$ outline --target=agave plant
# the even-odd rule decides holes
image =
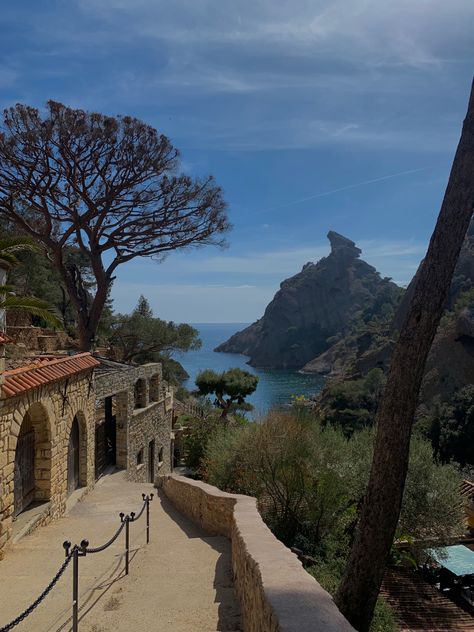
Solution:
[[[0,285],[0,313],[12,310],[24,311],[39,317],[48,324],[54,327],[61,327],[61,322],[54,312],[54,308],[46,301],[35,297],[25,296],[16,296],[14,290],[14,286],[4,285]],[[24,251],[37,252],[41,249],[28,237],[13,237],[0,239],[0,262],[5,264],[9,267],[19,264],[17,254]]]

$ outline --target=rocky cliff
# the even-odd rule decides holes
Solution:
[[[328,235],[331,247],[330,254],[316,263],[308,262],[299,273],[281,283],[280,288],[266,309],[263,317],[216,348],[219,352],[238,353],[250,356],[249,363],[254,366],[269,368],[300,368],[331,346],[331,338],[335,336],[342,337],[350,331],[355,321],[367,312],[375,312],[388,303],[393,304],[398,298],[400,289],[388,279],[382,279],[376,269],[360,259],[361,250],[350,240],[332,231]]]
[[[474,382],[474,220],[466,236],[456,268],[446,306],[446,314],[441,323],[432,346],[427,362],[420,397],[422,403],[428,404],[436,397],[447,400],[456,390]],[[373,336],[369,331],[356,335],[352,332],[334,344],[327,350],[305,365],[304,370],[334,377],[351,377],[365,375],[374,367],[387,371],[396,337],[405,317],[414,292],[418,276],[418,271],[407,289],[402,299],[393,319],[384,336]]]

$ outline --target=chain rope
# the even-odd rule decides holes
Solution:
[[[57,583],[65,571],[71,561],[76,548],[86,554],[98,553],[103,551],[114,543],[128,522],[133,522],[138,520],[142,515],[149,501],[145,499],[142,508],[138,514],[132,513],[124,517],[120,526],[113,536],[107,542],[100,546],[92,548],[87,548],[83,546],[79,547],[76,545],[67,553],[66,558],[56,574],[48,585],[34,602],[17,617],[6,625],[0,628],[0,632],[8,632],[28,617],[42,602],[48,595]]]
[[[89,554],[101,552],[108,548],[112,544],[113,544],[120,534],[125,526],[125,520],[124,520],[114,535],[104,544],[100,546],[93,548],[84,548],[85,553]]]
[[[85,548],[84,551],[87,554],[91,554],[101,552],[108,548],[112,544],[113,544],[120,534],[125,527],[126,521],[133,522],[137,521],[143,513],[146,507],[147,501],[144,501],[142,508],[138,514],[131,512],[130,516],[125,516],[120,526],[116,532],[107,542],[100,546],[92,548]]]
[[[147,502],[145,501],[139,513],[135,515],[133,514],[131,514],[132,518],[132,521],[137,521],[141,516],[146,508]]]
[[[25,619],[40,605],[57,583],[65,571],[71,561],[73,555],[73,551],[68,555],[56,574],[48,585],[35,601],[16,618],[6,625],[0,628],[0,632],[8,632],[11,630]]]

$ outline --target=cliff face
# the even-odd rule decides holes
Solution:
[[[455,308],[456,301],[468,291],[474,289],[474,220],[466,236],[454,274],[446,306],[447,313],[438,330],[428,357],[420,397],[420,402],[428,404],[436,397],[447,400],[456,390],[474,382],[474,304],[464,297],[466,305]],[[347,377],[364,375],[374,368],[380,368],[386,372],[389,366],[395,339],[406,315],[414,292],[419,273],[417,272],[406,291],[395,314],[392,324],[387,331],[386,336],[367,342],[363,336],[347,336],[311,361],[304,367],[305,371],[319,373],[335,377]]]
[[[470,224],[460,253],[453,277],[446,305],[446,309],[452,309],[456,301],[462,293],[474,288],[474,218]],[[399,306],[394,319],[392,327],[392,331],[399,331],[408,311],[409,306],[414,293],[419,274],[421,263],[408,287]]]
[[[299,273],[281,283],[280,289],[266,309],[263,317],[219,346],[216,351],[250,355],[250,365],[268,368],[299,368],[329,348],[328,338],[346,333],[357,316],[374,305],[376,298],[382,295],[392,296],[398,292],[397,285],[386,279],[382,279],[374,268],[359,258],[361,252],[352,241],[332,231],[327,235],[331,245],[331,253],[317,263],[307,263]]]

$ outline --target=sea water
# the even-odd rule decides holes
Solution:
[[[175,355],[176,360],[181,363],[189,375],[189,379],[183,385],[190,390],[195,390],[195,379],[200,370],[209,369],[219,372],[236,367],[251,372],[259,377],[259,381],[256,391],[246,399],[255,407],[250,417],[257,417],[264,414],[270,409],[276,407],[285,407],[291,404],[292,398],[303,395],[308,398],[322,390],[324,379],[320,375],[302,374],[296,370],[282,369],[257,369],[247,365],[248,357],[239,354],[217,353],[213,351],[219,344],[227,340],[231,335],[247,326],[245,323],[229,323],[213,324],[192,324],[198,330],[202,343],[201,349]]]

